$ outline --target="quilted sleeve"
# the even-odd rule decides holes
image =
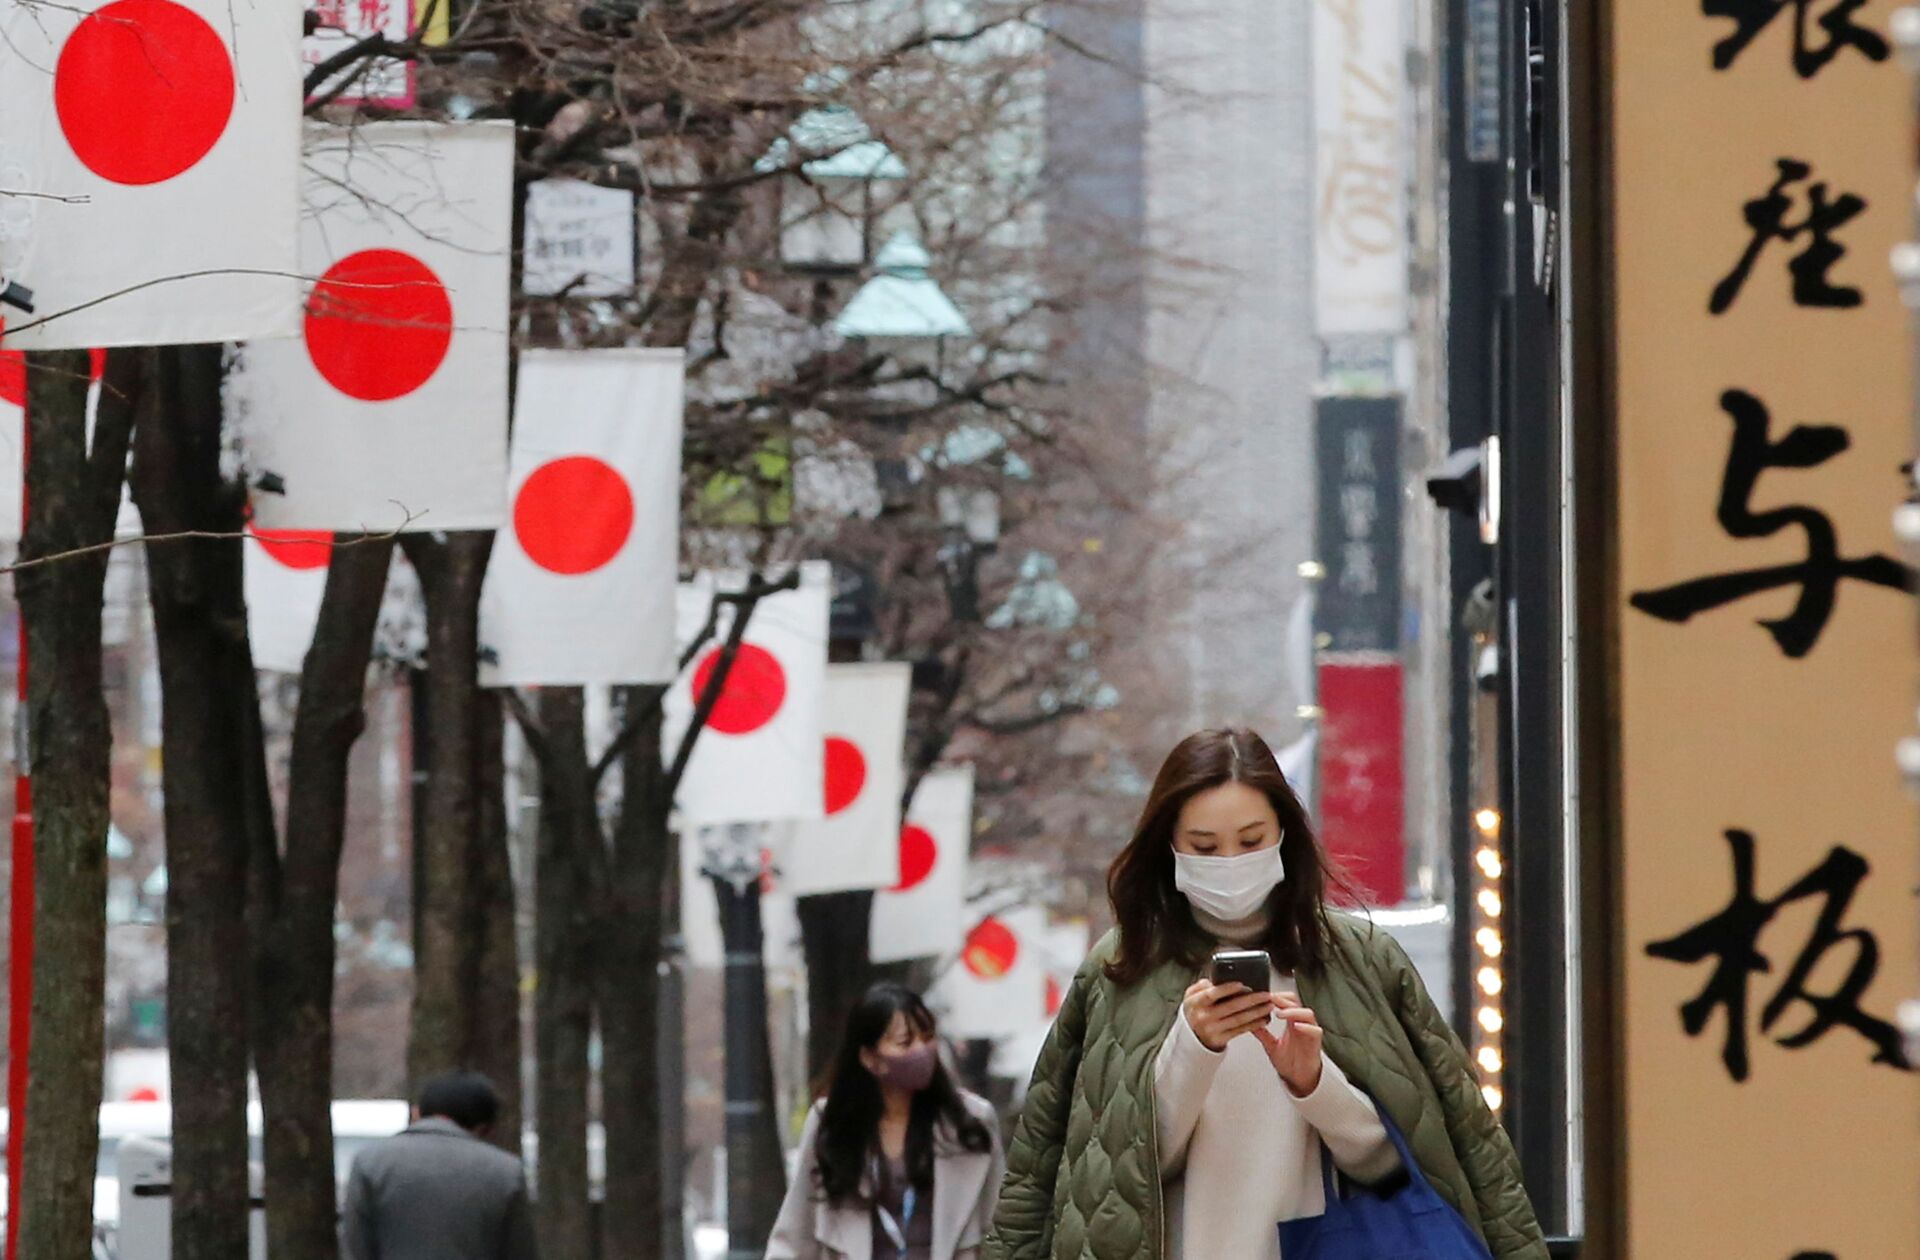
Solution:
[[[1063,1158],[1074,1087],[1084,1045],[1087,993],[1093,979],[1085,968],[1072,985],[1042,1049],[1007,1154],[1007,1170],[991,1230],[983,1245],[982,1260],[1046,1260],[1051,1250],[1055,1188]]]
[[[1396,1002],[1399,1018],[1439,1097],[1448,1136],[1470,1182],[1486,1241],[1496,1260],[1549,1260],[1544,1238],[1521,1178],[1518,1162],[1506,1132],[1486,1104],[1473,1073],[1465,1047],[1433,1003],[1417,970],[1390,934],[1376,932],[1383,985]]]

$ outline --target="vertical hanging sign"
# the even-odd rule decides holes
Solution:
[[[1372,905],[1393,906],[1403,900],[1406,887],[1402,699],[1399,458],[1400,402],[1397,398],[1330,397],[1319,400],[1316,435],[1317,500],[1316,545],[1325,573],[1315,597],[1314,622],[1321,648],[1316,657],[1319,702],[1324,715],[1317,751],[1320,766],[1318,808],[1324,841]]]
[[[1913,815],[1891,759],[1913,705],[1912,607],[1890,525],[1911,443],[1906,319],[1885,260],[1911,218],[1911,100],[1885,31],[1894,4],[1618,1],[1610,22],[1613,361],[1617,443],[1616,562],[1620,1038],[1611,1051],[1621,1074],[1624,1254],[1863,1260],[1920,1254],[1915,1086],[1892,1021],[1897,1002],[1916,987],[1912,864]]]
[[[1312,12],[1312,59],[1315,144],[1315,296],[1317,329],[1322,336],[1395,335],[1407,329],[1408,249],[1405,43],[1401,0],[1316,0]]]

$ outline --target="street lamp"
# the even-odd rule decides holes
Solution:
[[[764,173],[790,169],[797,151],[804,160],[797,172],[784,177],[780,190],[781,258],[789,266],[800,270],[849,271],[865,265],[869,258],[871,228],[875,212],[875,188],[879,183],[902,181],[908,174],[904,164],[849,107],[834,105],[811,110],[796,120],[786,137],[776,140],[755,167]]]
[[[844,337],[867,339],[931,339],[971,335],[972,328],[964,315],[930,275],[931,257],[911,233],[900,231],[887,242],[875,260],[876,274],[861,287],[835,320],[834,329]]]

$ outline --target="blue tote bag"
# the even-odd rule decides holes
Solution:
[[[1327,1206],[1324,1215],[1279,1223],[1281,1260],[1492,1260],[1487,1246],[1464,1218],[1433,1189],[1411,1154],[1403,1135],[1376,1103],[1381,1120],[1402,1161],[1407,1177],[1384,1195],[1337,1177],[1331,1156],[1322,1145],[1322,1174]]]

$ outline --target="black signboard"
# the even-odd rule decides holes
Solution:
[[[1316,596],[1315,622],[1323,652],[1398,652],[1400,648],[1401,602],[1400,401],[1399,397],[1331,397],[1318,400],[1316,427],[1316,552],[1325,572]]]

